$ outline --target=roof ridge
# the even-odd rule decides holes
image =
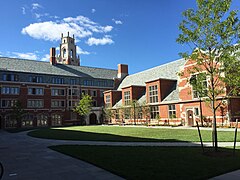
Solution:
[[[184,60],[184,58],[180,58],[182,59],[179,59],[166,63],[153,67],[139,72],[129,75],[128,77],[134,75],[140,74],[145,72],[150,71],[157,68],[168,65],[174,63],[178,62],[176,61]]]

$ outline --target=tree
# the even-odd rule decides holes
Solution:
[[[111,108],[105,108],[103,109],[104,117],[105,123],[106,121],[111,123],[112,119],[113,113]]]
[[[83,94],[81,99],[78,104],[73,110],[73,111],[77,113],[81,116],[85,116],[89,114],[91,110],[92,104],[92,97],[88,95],[85,95]]]
[[[18,128],[21,127],[21,121],[24,114],[26,114],[26,111],[23,109],[20,101],[15,101],[17,102],[13,104],[11,112],[11,117],[17,121],[17,126]]]
[[[197,10],[189,9],[183,12],[184,19],[179,26],[181,33],[177,39],[177,42],[181,44],[188,44],[192,51],[190,54],[186,53],[181,53],[182,56],[195,62],[194,68],[192,69],[190,73],[205,73],[201,78],[204,76],[207,77],[207,85],[206,100],[208,100],[213,113],[213,136],[215,151],[217,151],[217,137],[216,116],[216,112],[222,103],[217,100],[225,93],[228,95],[235,93],[239,90],[240,80],[240,64],[238,60],[240,45],[239,46],[240,26],[237,11],[230,11],[231,0],[197,0]],[[195,86],[196,91],[201,98],[205,84],[202,83]],[[227,91],[224,87],[227,87]]]

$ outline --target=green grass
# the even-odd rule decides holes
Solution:
[[[235,170],[240,168],[239,158],[240,154],[239,150],[237,151],[235,156],[232,156],[232,151],[229,149],[223,149],[231,156],[223,157],[214,157],[203,155],[200,148],[188,147],[122,147],[100,146],[90,146],[68,145],[62,145],[58,146],[53,146],[49,148],[71,156],[91,163],[99,167],[107,170],[127,179],[179,179],[192,179],[206,179],[225,173]]]
[[[198,142],[199,138],[197,130],[183,129],[179,129],[155,128],[133,127],[128,127],[106,126],[76,126],[72,127],[68,127],[45,129],[41,129],[33,131],[28,133],[28,135],[35,137],[51,139],[71,140],[92,141],[117,141],[124,142],[122,141],[131,142],[144,142],[142,141],[151,142],[174,142],[178,141],[189,142]],[[234,137],[234,132],[225,132],[221,131],[217,133],[219,142],[233,141]],[[208,142],[212,140],[211,131],[203,130],[201,132],[203,141]],[[238,133],[238,137],[237,141],[240,141],[240,133]]]

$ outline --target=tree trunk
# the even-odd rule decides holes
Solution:
[[[213,102],[212,106],[213,116],[213,127],[212,132],[213,140],[213,144],[215,152],[217,152],[218,148],[217,132],[216,119],[216,110],[214,105],[215,103],[213,100],[212,104]]]

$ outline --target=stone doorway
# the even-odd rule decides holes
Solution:
[[[188,111],[187,109],[187,120],[188,126],[193,126],[194,124],[194,123],[193,119],[194,121],[193,116],[193,110],[189,109]]]
[[[97,117],[95,113],[91,113],[89,117],[90,123],[88,124],[92,125],[96,125],[97,123]]]

